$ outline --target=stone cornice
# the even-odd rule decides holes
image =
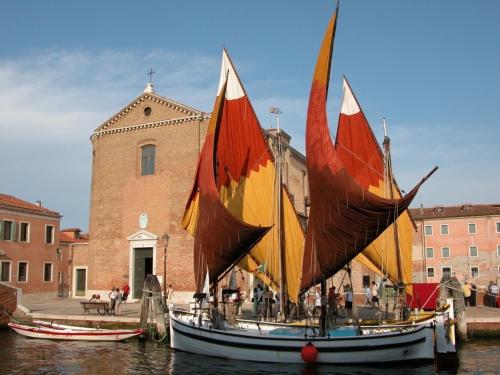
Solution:
[[[200,111],[166,98],[160,96],[153,93],[146,93],[141,95],[115,115],[106,121],[102,124],[96,129],[91,137],[91,140],[97,133],[101,133],[105,130],[110,126],[118,121],[136,107],[145,101],[148,100],[154,103],[158,103],[164,106],[168,107],[188,116],[185,117],[198,117],[203,115],[203,112]]]
[[[200,114],[192,116],[159,121],[139,124],[124,126],[124,127],[108,129],[96,130],[91,137],[91,141],[94,138],[108,135],[119,134],[128,132],[148,129],[176,125],[183,124],[195,121],[201,121],[206,120],[210,118],[210,114],[204,114],[200,113]]]

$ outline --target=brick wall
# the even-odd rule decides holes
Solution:
[[[17,307],[18,293],[18,289],[4,283],[0,283],[0,325],[6,325],[10,320],[9,315],[13,314]]]

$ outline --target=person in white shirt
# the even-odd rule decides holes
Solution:
[[[320,287],[317,287],[315,295],[315,305],[314,314],[318,316],[320,315],[321,307],[321,291]]]
[[[378,309],[380,308],[379,304],[378,291],[378,285],[374,282],[376,281],[372,281],[371,293],[372,295],[372,306],[373,308],[376,303]]]

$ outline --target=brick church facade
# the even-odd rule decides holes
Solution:
[[[141,298],[144,279],[147,274],[157,274],[161,284],[172,284],[177,302],[184,302],[190,300],[194,291],[193,254],[193,239],[180,225],[188,195],[191,190],[199,154],[203,144],[210,115],[156,94],[149,83],[144,93],[96,129],[91,137],[93,155],[89,231],[89,240],[87,245],[80,243],[73,253],[72,264],[72,296],[88,297],[96,293],[106,297],[112,286],[121,288],[125,283],[130,285],[132,299]],[[305,157],[289,145],[290,139],[285,133],[284,178],[303,223],[305,224],[307,187]],[[272,146],[275,131],[271,130],[264,132]],[[164,254],[165,248],[162,238],[169,235],[164,269]]]

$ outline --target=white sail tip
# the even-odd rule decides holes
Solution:
[[[220,77],[219,85],[217,93],[219,95],[224,84],[227,75],[227,80],[226,99],[231,100],[238,99],[245,96],[245,93],[241,84],[231,61],[225,49],[223,50],[222,63]]]
[[[343,96],[340,113],[347,115],[353,115],[360,112],[361,111],[359,106],[345,78],[343,80]]]

